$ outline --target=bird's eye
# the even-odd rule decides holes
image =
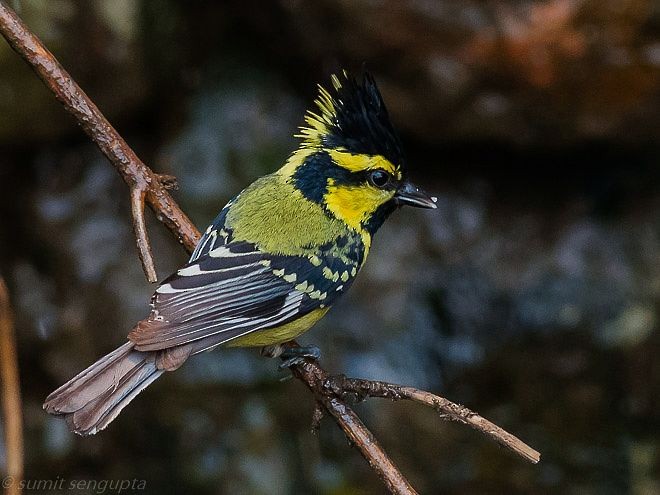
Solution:
[[[378,169],[371,172],[368,177],[371,184],[376,187],[381,188],[385,187],[389,183],[390,179],[390,175],[383,170]]]

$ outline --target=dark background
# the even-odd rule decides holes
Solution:
[[[355,408],[421,493],[651,494],[660,492],[660,197],[658,159],[660,148],[660,6],[651,0],[443,1],[120,1],[24,0],[11,2],[150,167],[179,177],[177,199],[202,230],[224,203],[255,178],[279,167],[297,144],[293,136],[320,83],[342,67],[358,72],[363,64],[374,73],[405,144],[414,180],[439,196],[438,211],[401,210],[377,234],[370,258],[349,296],[301,341],[322,347],[322,364],[330,371],[414,385],[463,403],[529,442],[544,454],[539,466],[527,464],[466,427],[441,421],[434,412],[411,404],[372,400]],[[324,420],[318,438],[310,434],[311,395],[255,351],[228,350],[202,355],[148,388],[107,430],[89,439],[71,435],[62,421],[46,415],[40,408],[46,394],[122,341],[134,323],[146,315],[152,287],[144,280],[131,233],[127,186],[26,66],[2,41],[0,45],[0,269],[9,286],[15,308],[24,408],[27,479],[145,479],[148,493],[382,494],[384,487],[330,419]],[[186,260],[185,253],[149,213],[151,235],[161,279]]]

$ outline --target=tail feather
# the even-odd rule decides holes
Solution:
[[[160,376],[165,370],[158,366],[158,352],[141,352],[133,349],[134,344],[129,341],[92,365],[49,395],[44,404],[44,409],[51,414],[64,415],[71,430],[81,435],[92,435],[103,429],[120,413],[123,408],[145,388]]]
[[[145,388],[162,374],[164,370],[156,370],[152,363],[145,363],[132,370],[122,378],[115,389],[108,390],[100,396],[72,414],[68,414],[66,419],[71,430],[83,435],[91,435],[103,429],[118,416],[122,409]]]

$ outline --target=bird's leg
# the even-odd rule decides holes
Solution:
[[[260,352],[261,356],[271,358],[275,358],[280,357],[285,350],[286,346],[282,344],[275,344],[262,347]]]
[[[263,347],[261,351],[262,356],[275,358],[280,357],[283,361],[279,366],[280,369],[285,369],[300,363],[306,358],[314,360],[318,360],[321,354],[320,350],[317,346],[311,345],[295,347],[291,347],[280,344],[277,344]]]

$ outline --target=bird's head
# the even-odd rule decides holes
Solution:
[[[345,72],[340,77],[332,76],[332,92],[319,85],[319,95],[315,101],[318,111],[308,111],[305,119],[307,126],[302,128],[298,137],[302,138],[301,147],[292,157],[284,169],[295,186],[309,200],[319,203],[330,213],[356,230],[376,231],[391,212],[404,204],[426,208],[436,208],[435,200],[407,181],[407,170],[401,143],[391,123],[382,97],[372,76],[366,73],[360,82]]]

